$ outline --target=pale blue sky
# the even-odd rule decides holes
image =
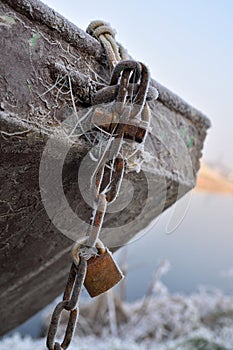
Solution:
[[[142,61],[148,65],[154,78],[207,115],[211,119],[212,125],[204,150],[204,160],[213,161],[229,166],[233,171],[233,109],[232,105],[233,95],[233,0],[224,0],[220,1],[212,0],[168,0],[114,1],[100,0],[96,1],[72,0],[45,0],[43,1],[81,28],[85,30],[90,21],[96,19],[102,19],[110,23],[117,31],[117,40],[123,44],[134,58]]]

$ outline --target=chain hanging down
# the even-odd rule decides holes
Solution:
[[[100,40],[104,47],[110,64],[113,68],[109,85],[98,90],[92,98],[93,109],[91,122],[96,129],[104,132],[109,135],[108,146],[104,150],[98,160],[96,169],[92,177],[95,204],[91,220],[90,228],[86,236],[76,242],[72,250],[73,261],[68,278],[62,301],[58,303],[52,315],[47,338],[47,346],[49,350],[64,350],[68,348],[74,332],[78,314],[78,305],[82,287],[85,286],[91,296],[96,296],[106,291],[120,281],[123,276],[113,260],[111,254],[99,239],[100,232],[102,227],[107,206],[115,201],[119,193],[126,166],[126,161],[123,155],[122,145],[126,138],[142,144],[146,136],[150,120],[150,110],[147,103],[147,98],[150,80],[149,72],[146,66],[142,63],[127,59],[125,50],[115,42],[113,30],[102,21],[94,21],[88,27],[87,32]],[[61,314],[63,310],[70,312],[64,338],[61,344],[55,341],[57,331]],[[99,105],[112,102],[116,102],[111,110],[107,111]],[[119,61],[122,57],[125,60]]]

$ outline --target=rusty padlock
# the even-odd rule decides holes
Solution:
[[[96,107],[93,113],[91,121],[92,121],[93,125],[109,133],[111,133],[114,129],[114,133],[116,136],[119,135],[119,132],[123,134],[125,139],[136,141],[138,143],[142,143],[146,136],[149,129],[150,113],[149,107],[146,103],[142,110],[141,115],[141,120],[136,118],[131,118],[127,122],[127,114],[133,113],[137,106],[130,106],[129,111],[126,111],[126,115],[120,115],[116,114],[114,104],[112,107],[112,111],[105,108]],[[119,122],[121,126],[119,131],[118,126]]]
[[[110,289],[120,281],[124,277],[120,269],[114,260],[110,251],[104,246],[102,242],[98,239],[96,244],[97,252],[96,256],[87,257],[87,271],[84,283],[84,285],[88,292],[91,297],[97,296],[105,292]],[[84,245],[88,238],[84,238],[77,242],[74,247],[72,251],[73,258],[75,263],[78,264],[79,262],[79,251],[81,246]]]

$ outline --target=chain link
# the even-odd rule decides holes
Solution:
[[[103,88],[96,92],[92,100],[93,105],[114,101],[116,101],[112,111],[108,115],[98,107],[94,107],[93,118],[104,115],[105,122],[98,128],[107,132],[109,136],[109,143],[102,155],[93,176],[95,204],[95,209],[93,210],[90,228],[85,239],[76,243],[72,251],[73,258],[73,262],[70,270],[62,301],[57,304],[52,315],[47,338],[47,348],[50,350],[56,350],[67,349],[71,341],[75,329],[75,325],[78,317],[78,304],[87,271],[87,260],[96,253],[95,249],[98,242],[100,243],[99,237],[107,207],[111,203],[115,201],[119,193],[123,177],[125,170],[126,162],[121,153],[122,141],[126,138],[139,142],[144,142],[150,119],[150,110],[147,103],[147,99],[157,97],[157,92],[153,91],[149,86],[150,78],[148,69],[144,64],[133,60],[124,60],[115,65],[111,77],[109,86]],[[61,314],[64,310],[69,312],[69,316],[64,338],[61,344],[55,341],[55,337],[57,332]],[[103,28],[96,33],[103,38],[103,33],[107,28]],[[95,23],[90,30],[91,31],[99,23]],[[107,32],[107,36],[113,33]]]
[[[78,266],[73,263],[71,267],[63,297],[63,301],[59,302],[55,308],[51,318],[47,339],[47,348],[50,350],[67,349],[71,341],[75,328],[76,321],[78,316],[78,309],[77,305],[85,278],[87,269],[87,260],[81,257]],[[55,342],[55,338],[60,320],[61,314],[63,310],[70,311],[68,322],[66,329],[64,338],[61,344]]]

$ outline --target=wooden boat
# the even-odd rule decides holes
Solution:
[[[39,170],[41,158],[46,142],[58,124],[69,112],[71,104],[70,95],[57,96],[53,89],[54,79],[51,68],[57,62],[69,71],[70,67],[79,73],[80,83],[76,86],[77,108],[81,108],[87,104],[87,76],[90,83],[108,81],[110,73],[103,49],[99,42],[37,0],[0,0],[0,49],[1,55],[0,78],[0,127],[1,133],[0,178],[0,291],[1,297],[0,334],[4,334],[30,317],[54,299],[63,289],[70,263],[70,249],[74,241],[62,233],[51,221],[42,202],[39,184]],[[170,206],[194,186],[206,132],[210,124],[206,117],[156,81],[151,83],[159,90],[159,99],[150,103],[152,114],[152,127],[155,133],[148,136],[148,146],[153,157],[150,162],[144,164],[143,172],[131,171],[126,178],[133,183],[135,196],[128,207],[118,215],[108,213],[106,219],[105,237],[107,241],[107,227],[127,225],[127,235],[125,239],[126,230],[122,230],[120,238],[123,244],[149,225],[161,212]],[[77,170],[88,148],[86,140],[80,137],[80,142],[71,146],[63,168],[63,181],[64,191],[70,205],[82,220],[88,222],[91,212],[90,208],[84,201],[78,189]],[[84,234],[81,226],[75,228],[78,237]],[[148,178],[151,184],[149,192],[147,186]],[[146,210],[140,215],[146,201]]]

